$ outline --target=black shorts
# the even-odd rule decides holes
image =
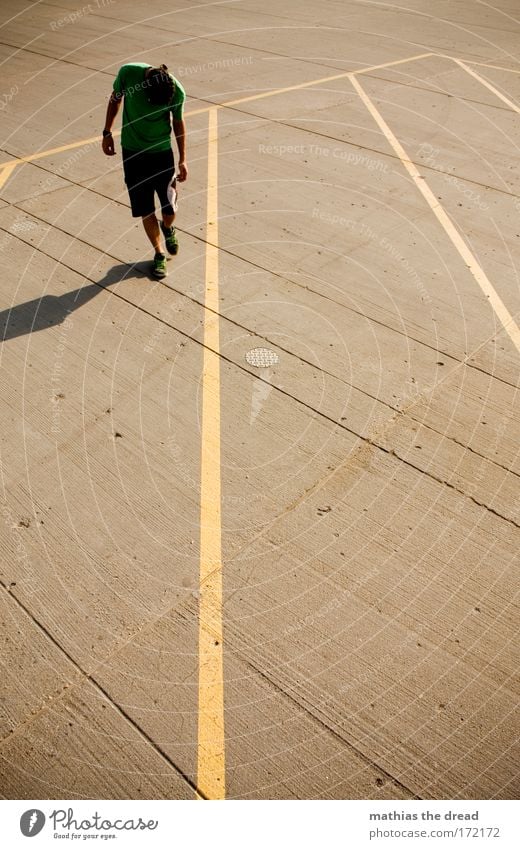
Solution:
[[[131,151],[127,149],[122,149],[125,180],[129,195],[133,217],[143,217],[155,212],[155,192],[158,195],[162,211],[169,216],[177,211],[177,199],[175,167],[172,149],[153,153]]]

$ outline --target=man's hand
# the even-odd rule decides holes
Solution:
[[[112,91],[108,104],[104,127],[106,131],[111,131],[115,119],[119,111],[121,105],[123,94],[118,94]],[[108,156],[112,156],[116,154],[113,138],[111,134],[103,136],[102,145],[103,152]]]
[[[183,119],[172,120],[173,128],[177,143],[179,156],[177,171],[177,176],[180,183],[186,181],[188,174],[185,158],[186,154],[186,144],[185,146],[186,131],[185,124]]]
[[[114,144],[114,140],[112,134],[105,136],[102,140],[102,148],[104,153],[108,156],[112,156],[116,153]]]

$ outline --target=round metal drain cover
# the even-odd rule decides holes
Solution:
[[[246,361],[251,365],[258,368],[266,368],[274,365],[279,362],[279,357],[277,353],[267,348],[259,347],[247,352],[245,356]]]

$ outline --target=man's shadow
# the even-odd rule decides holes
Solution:
[[[100,281],[82,287],[59,296],[47,294],[35,299],[12,307],[0,312],[0,341],[4,341],[59,325],[73,312],[85,304],[110,286],[128,279],[150,279],[149,263],[137,263],[133,265],[121,264],[110,269]]]

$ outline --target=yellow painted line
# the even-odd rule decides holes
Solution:
[[[411,177],[475,279],[516,348],[520,353],[520,332],[519,328],[474,255],[439,202],[398,140],[354,75],[351,75],[351,82],[363,102]]]
[[[224,725],[223,657],[222,598],[221,516],[220,401],[218,224],[218,106],[209,110],[205,296],[205,310],[202,391],[200,543],[199,653],[197,789],[202,796],[209,799],[223,799],[225,795],[225,748]]]
[[[102,136],[96,136],[55,148],[33,154],[23,157],[17,158],[16,165],[36,160],[86,145],[101,141]],[[0,163],[0,168],[4,163]],[[121,132],[117,131],[114,134]]]
[[[40,152],[16,159],[13,165],[17,165],[47,157],[52,155],[62,153],[89,144],[97,143],[102,141],[102,136],[96,136],[83,140]],[[207,112],[213,107],[209,106],[193,110],[185,113],[185,117],[191,116]],[[115,130],[112,135],[117,136],[121,134],[121,130]],[[11,163],[0,163],[0,168]]]
[[[62,153],[89,144],[97,143],[102,141],[102,136],[96,136],[65,145],[33,154],[23,157],[17,158],[14,164],[16,165],[44,158],[52,155]],[[213,107],[209,106],[189,111],[185,113],[185,117],[191,116],[207,112]],[[112,135],[117,136],[121,135],[121,130],[114,130]],[[0,163],[0,168],[5,165],[10,163]]]
[[[2,188],[18,163],[19,162],[16,161],[4,164],[3,169],[0,173],[0,188]]]
[[[283,88],[277,89],[222,103],[200,108],[186,112],[184,117],[189,117],[207,112],[212,109],[230,107],[241,103],[253,101],[297,90],[348,77],[353,74],[364,73],[374,70],[413,61],[436,54],[424,53],[411,57],[377,65],[356,71],[348,71]],[[79,147],[91,143],[101,141],[101,136],[94,137],[17,159],[16,164],[32,161]],[[119,135],[121,131],[114,131],[114,135]],[[0,163],[0,168],[5,165],[10,163]]]
[[[520,74],[520,70],[506,68],[502,66],[498,66],[491,64],[480,62],[472,60],[466,60],[467,64],[474,65],[485,67],[502,71],[516,74]],[[444,58],[449,58],[454,59],[455,57],[448,56]],[[460,59],[455,61],[461,61]]]
[[[351,73],[355,75],[366,73],[376,70],[382,69],[393,66],[433,56],[436,56],[437,54],[429,52],[428,53],[418,54],[412,57],[407,58],[376,65],[359,70]]]
[[[189,117],[207,112],[216,107],[213,105],[209,105],[206,107],[202,107],[198,109],[189,111],[185,113],[184,112],[184,117]]]
[[[457,64],[494,94],[496,96],[512,109],[518,113],[520,113],[520,107],[501,92],[484,78],[466,65],[462,60],[453,57],[453,61]]]
[[[306,88],[317,85],[349,77],[353,74],[365,73],[374,70],[417,60],[417,59],[432,55],[431,53],[425,53],[404,59],[397,60],[379,65],[373,66],[353,72],[347,71],[306,82],[246,97],[241,98],[223,103],[221,107],[231,107],[240,104]]]

